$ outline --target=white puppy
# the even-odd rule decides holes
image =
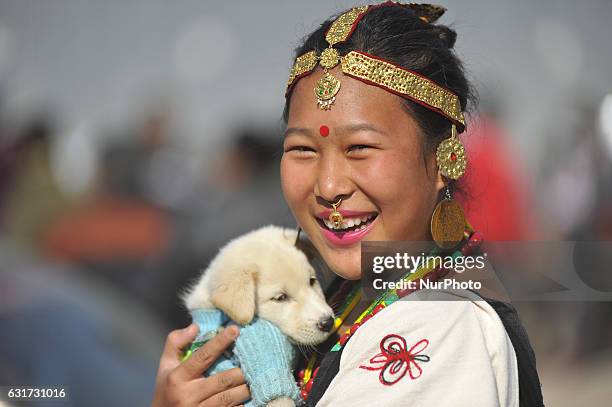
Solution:
[[[285,229],[274,226],[267,226],[249,233],[229,242],[212,261],[199,280],[183,297],[184,303],[189,310],[200,308],[218,308],[239,324],[244,325],[249,323],[256,315],[273,323],[296,344],[315,345],[326,339],[333,326],[333,311],[327,303],[314,271],[304,254],[294,246],[297,234],[295,230]]]

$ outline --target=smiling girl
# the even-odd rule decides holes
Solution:
[[[287,89],[281,179],[284,196],[309,246],[315,250],[315,261],[323,262],[335,277],[328,290],[330,303],[337,305],[336,334],[304,363],[299,379],[307,406],[543,406],[533,352],[514,309],[505,303],[485,300],[469,290],[403,293],[391,289],[372,301],[362,298],[358,282],[361,278],[361,243],[369,241],[434,241],[443,249],[461,255],[468,253],[479,239],[464,219],[452,195],[468,163],[457,134],[466,129],[463,113],[471,99],[471,88],[453,48],[457,34],[448,27],[435,23],[444,11],[442,7],[388,2],[374,6],[356,7],[326,21],[298,46]],[[240,372],[233,372],[226,387],[217,385],[224,381],[208,379],[208,400],[200,394],[201,405],[216,405],[211,400],[225,394],[228,406],[245,399]],[[175,394],[197,379],[179,375],[181,367],[174,368],[174,390],[158,383],[158,394]],[[205,369],[228,342],[221,339],[211,345],[200,364]],[[434,280],[450,271],[423,268],[416,274]],[[186,333],[169,341],[169,350],[187,344],[192,336]]]

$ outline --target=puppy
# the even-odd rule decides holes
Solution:
[[[333,327],[334,313],[326,302],[314,270],[303,253],[294,246],[297,235],[297,231],[273,226],[267,226],[234,239],[222,248],[199,279],[182,297],[185,305],[189,310],[217,308],[222,311],[232,320],[240,325],[248,325],[256,316],[272,323],[295,344],[304,345],[315,345],[324,341]],[[293,405],[293,403],[275,403],[273,405]]]

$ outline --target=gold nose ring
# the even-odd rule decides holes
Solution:
[[[337,206],[338,208],[342,202],[342,198],[337,201],[339,202],[333,203],[331,205],[333,209],[328,218],[335,228],[339,228],[342,224],[343,218],[342,214],[337,210]]]

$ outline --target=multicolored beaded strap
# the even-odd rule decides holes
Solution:
[[[329,352],[337,352],[341,350],[356,331],[371,318],[383,309],[416,290],[416,289],[405,288],[400,290],[396,289],[390,289],[380,294],[356,320],[352,326],[347,330],[331,348]],[[406,275],[400,280],[407,281],[417,281],[421,279],[432,282],[444,277],[451,271],[442,267],[434,268],[429,263]],[[315,352],[309,359],[306,368],[299,372],[298,376],[302,398],[306,399],[311,389],[318,370],[315,366],[317,361],[317,356]],[[474,231],[468,223],[465,233],[465,243],[450,255],[454,258],[471,254],[482,242],[482,237],[480,233]],[[336,318],[334,325],[336,331],[359,301],[361,297],[361,286],[357,283],[347,296],[339,312],[340,316]]]

